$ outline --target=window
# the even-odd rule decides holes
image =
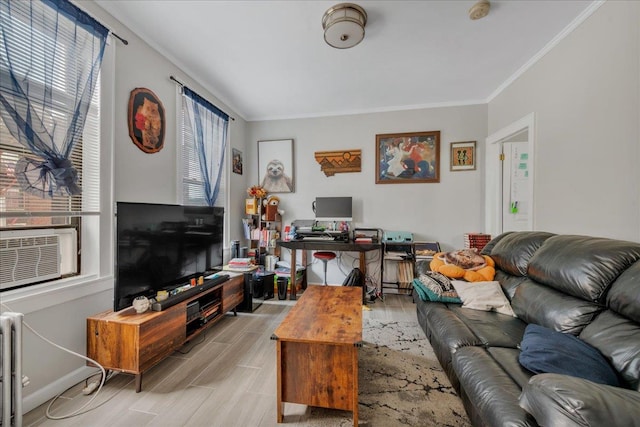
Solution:
[[[191,93],[194,98],[190,98],[186,94],[182,96],[182,108],[180,117],[182,140],[181,150],[182,184],[182,205],[207,205],[224,207],[226,199],[226,168],[224,160],[225,156],[228,121],[226,114],[219,115],[216,108],[185,87],[185,93]],[[200,137],[202,146],[200,146],[198,139]],[[205,176],[203,170],[207,172],[209,176]],[[199,132],[198,138],[194,132]],[[216,182],[218,187],[215,191]]]
[[[99,149],[100,103],[100,87],[97,85],[86,122],[81,143],[74,145],[70,158],[78,173],[78,183],[83,190],[81,195],[66,196],[58,195],[51,198],[38,197],[24,190],[15,172],[18,161],[23,157],[34,159],[38,158],[16,140],[9,132],[1,116],[0,119],[0,211],[3,215],[0,219],[0,228],[37,227],[68,225],[74,223],[73,218],[83,212],[83,206],[90,211],[97,212],[99,207],[99,179],[100,153]],[[59,113],[60,120],[64,121],[69,113]]]
[[[64,4],[58,9],[48,2],[12,2],[11,9],[5,4],[0,9],[0,17],[3,22],[3,33],[0,39],[0,78],[4,80],[1,88],[3,99],[8,99],[8,108],[3,102],[0,120],[0,248],[2,259],[0,274],[0,291],[31,285],[83,273],[80,256],[83,239],[82,232],[95,227],[95,221],[88,218],[100,216],[100,177],[101,173],[100,144],[100,83],[100,77],[95,66],[99,67],[102,52],[96,53],[97,48],[104,47],[106,31],[102,39],[87,28],[87,21],[77,21],[68,17],[69,10]],[[45,133],[52,136],[50,141],[42,142],[58,152],[65,152],[68,135],[72,132],[79,113],[78,100],[89,85],[95,86],[81,134],[70,147],[67,158],[77,173],[76,185],[81,188],[80,194],[67,194],[63,191],[52,191],[52,195],[47,194],[47,189],[56,188],[42,182],[40,170],[33,168],[33,164],[43,162],[44,157],[34,154],[34,150],[24,144],[22,127],[18,125],[21,142],[8,130],[17,126],[9,109],[29,105],[41,122]],[[20,89],[8,84],[13,77],[20,81]],[[20,91],[26,87],[25,96]]]

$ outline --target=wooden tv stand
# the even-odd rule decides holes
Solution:
[[[136,393],[142,390],[142,374],[189,341],[220,320],[226,312],[233,311],[236,316],[236,308],[244,299],[244,279],[242,274],[230,275],[229,280],[204,291],[161,311],[148,311],[138,315],[132,307],[116,312],[108,310],[87,318],[87,356],[99,363],[106,369],[132,374],[136,376]],[[187,320],[187,305],[196,301],[200,302],[200,314]]]

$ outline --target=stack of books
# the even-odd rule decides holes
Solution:
[[[373,238],[371,237],[356,237],[354,240],[355,243],[362,244],[372,244],[373,242]]]
[[[487,243],[491,240],[491,235],[487,234],[479,233],[465,233],[464,238],[465,248],[473,248],[478,249],[478,251],[482,250]]]
[[[223,270],[230,271],[252,271],[258,267],[252,263],[252,258],[232,258],[227,265],[223,266]]]

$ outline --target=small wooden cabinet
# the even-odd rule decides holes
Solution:
[[[148,311],[138,315],[132,307],[118,312],[108,310],[87,318],[87,356],[99,363],[106,369],[128,373],[136,376],[136,392],[141,392],[142,374],[174,351],[222,318],[225,312],[234,311],[244,298],[244,276],[240,274],[232,277],[225,282],[181,302],[162,311]],[[188,316],[187,309],[195,301],[201,302],[200,314]],[[218,302],[222,309],[213,314],[210,310]]]

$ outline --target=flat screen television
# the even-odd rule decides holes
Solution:
[[[122,202],[116,202],[116,252],[114,298],[114,311],[119,311],[132,305],[133,299],[138,296],[155,297],[158,290],[170,291],[189,282],[191,278],[196,278],[223,264],[223,237],[224,209],[219,207],[191,206]]]
[[[315,217],[317,221],[352,221],[352,197],[316,197],[315,201],[313,205],[315,213]]]

